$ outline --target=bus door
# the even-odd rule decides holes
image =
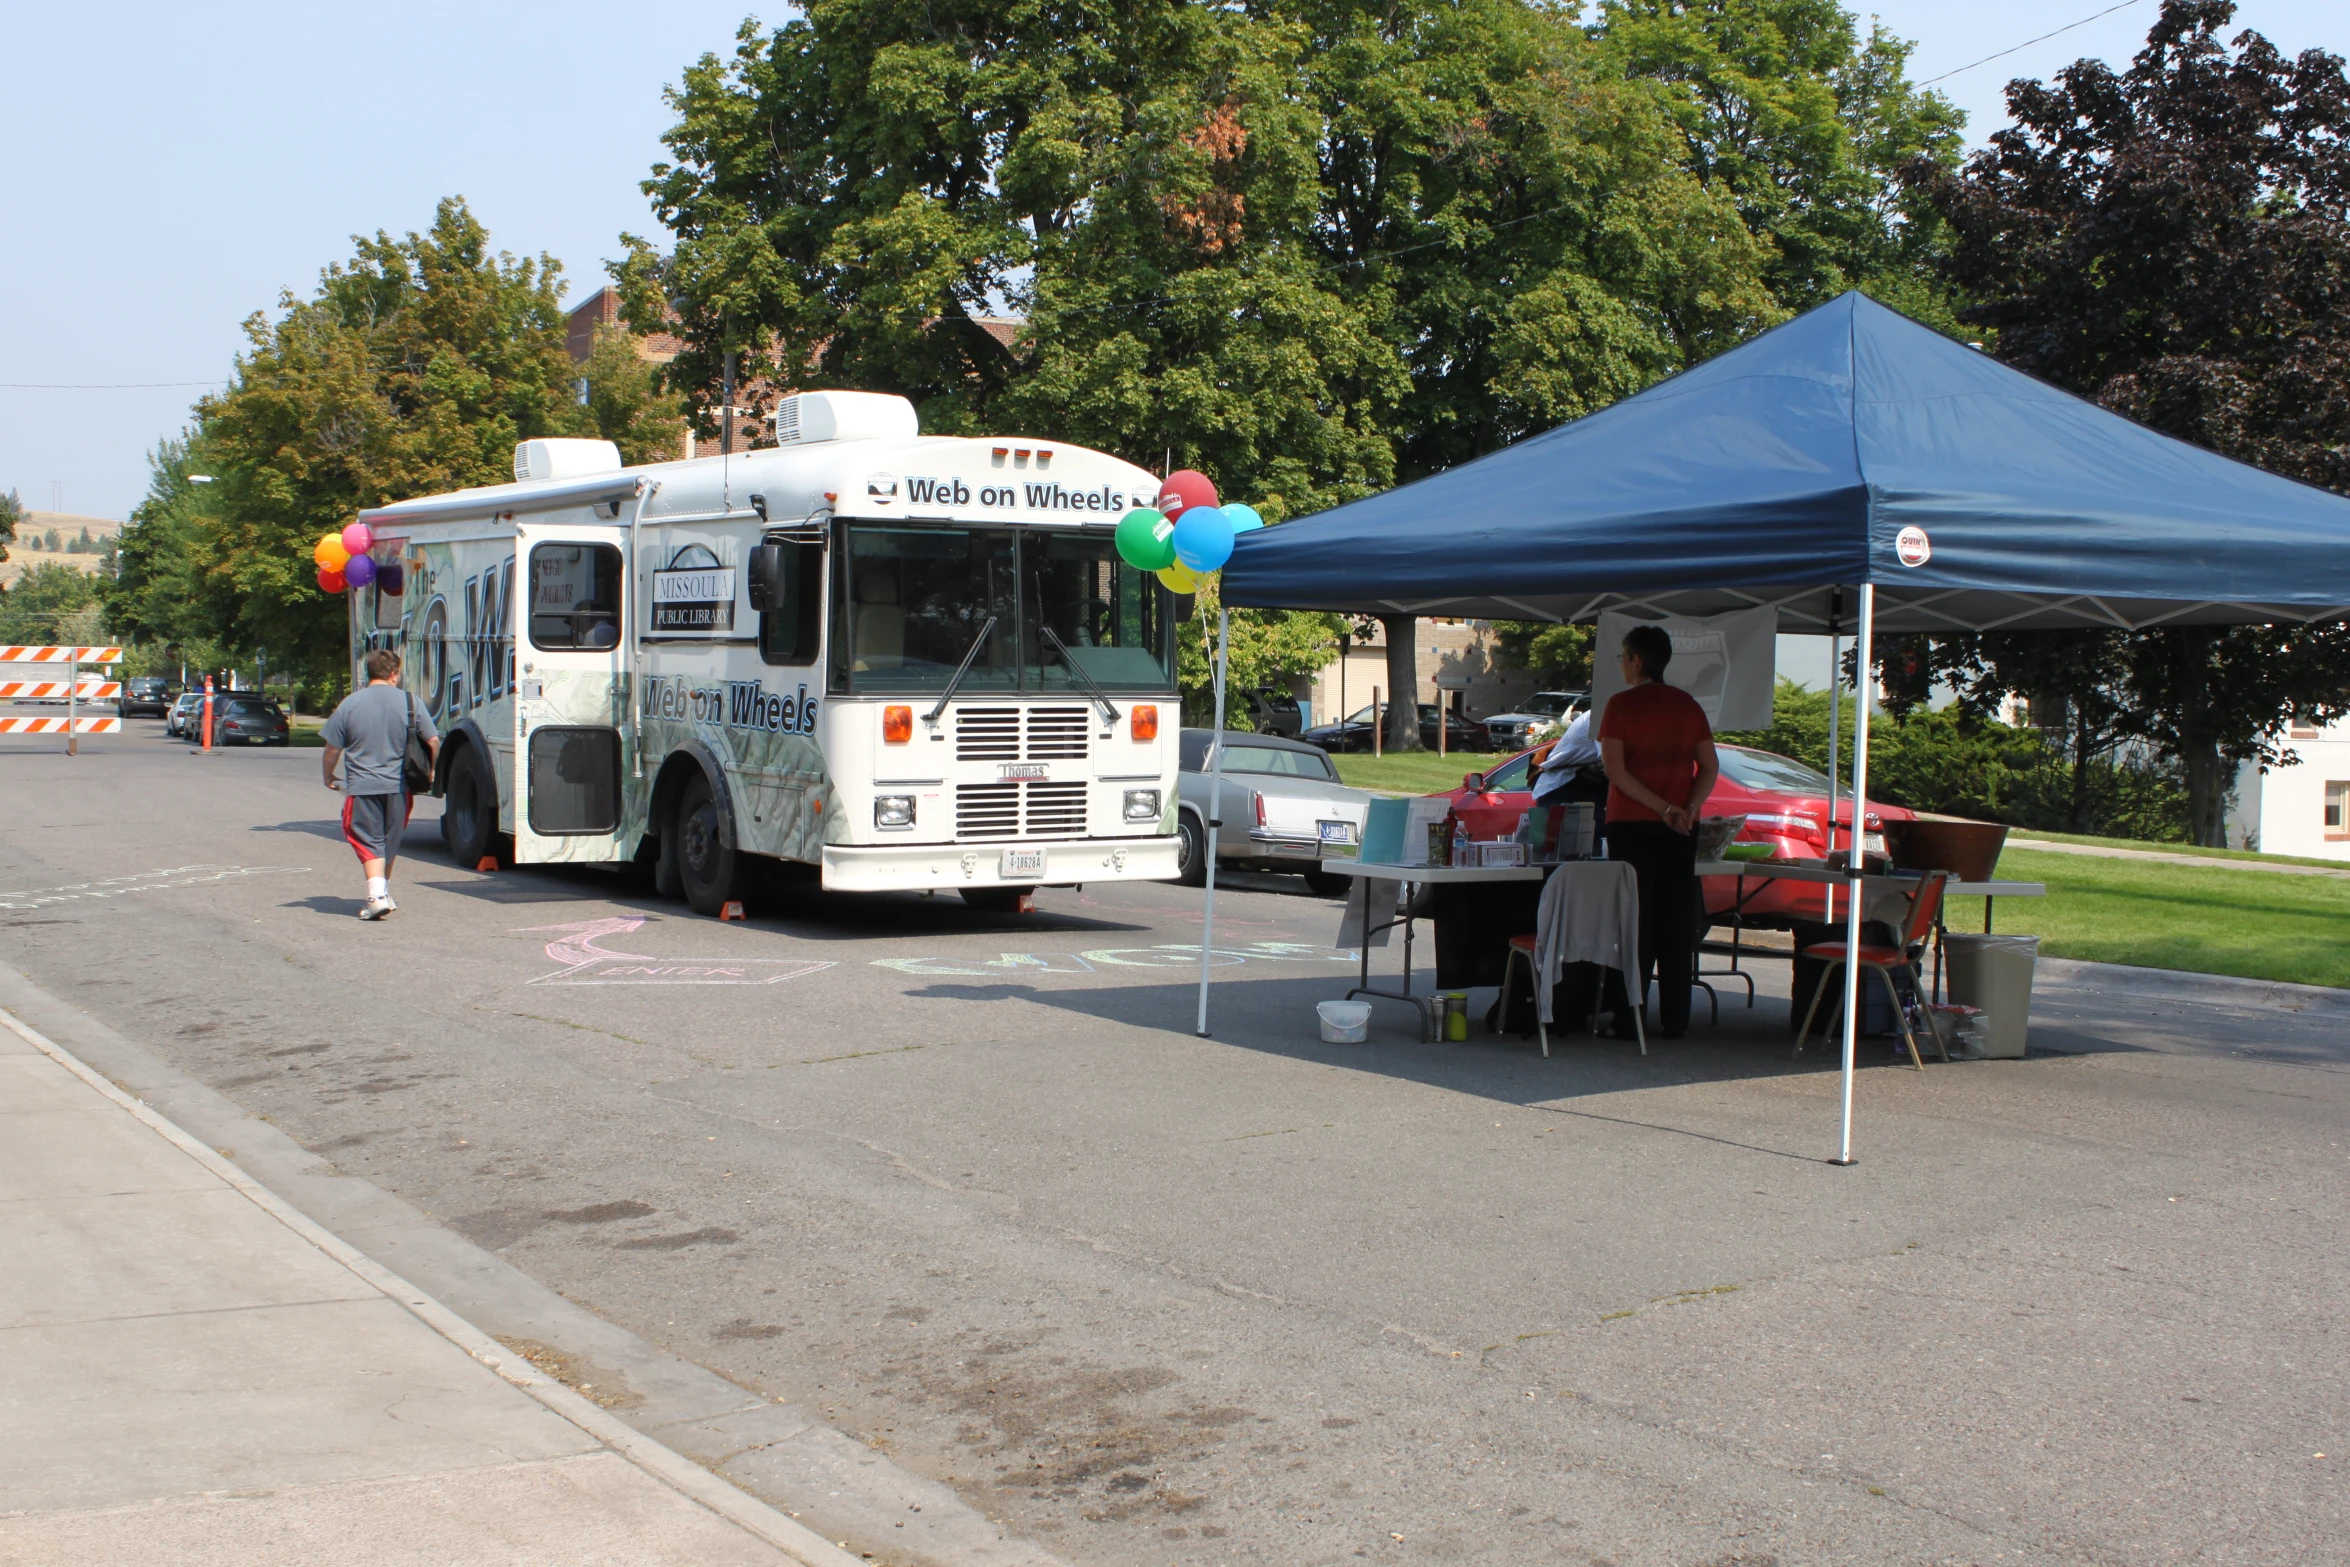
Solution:
[[[519,862],[608,862],[619,858],[622,826],[623,728],[627,695],[625,529],[526,523],[518,521],[514,621],[518,628],[513,783],[515,859]]]

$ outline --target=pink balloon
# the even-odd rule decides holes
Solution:
[[[345,548],[355,557],[364,555],[372,548],[374,541],[371,529],[364,522],[354,522],[341,529],[341,539]]]
[[[1178,519],[1185,508],[1192,506],[1212,507],[1218,504],[1218,496],[1214,484],[1198,471],[1186,469],[1171,473],[1163,483],[1157,501],[1157,508],[1171,521]]]

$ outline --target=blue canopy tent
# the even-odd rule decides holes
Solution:
[[[1782,632],[1829,632],[1838,603],[1855,605],[1863,648],[1874,633],[2314,621],[2350,615],[2350,499],[2269,474],[2146,429],[1957,343],[1853,292],[1612,407],[1425,480],[1240,537],[1221,579],[1226,605],[1585,622],[1605,610],[1700,616],[1772,606]],[[1850,1089],[1857,973],[1846,968],[1844,1161],[1850,1157]],[[1866,725],[1855,712],[1854,793],[1866,798]]]

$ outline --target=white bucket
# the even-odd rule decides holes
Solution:
[[[1365,1042],[1371,1007],[1369,1003],[1350,1001],[1324,1001],[1317,1005],[1321,1037],[1324,1042],[1350,1044]]]

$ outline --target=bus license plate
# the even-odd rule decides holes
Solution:
[[[1039,847],[1012,847],[1004,849],[1001,855],[999,875],[1007,880],[1023,877],[1041,876],[1045,869],[1045,849]]]
[[[1320,840],[1325,843],[1347,844],[1354,842],[1354,828],[1351,822],[1340,820],[1323,820],[1318,823]]]

